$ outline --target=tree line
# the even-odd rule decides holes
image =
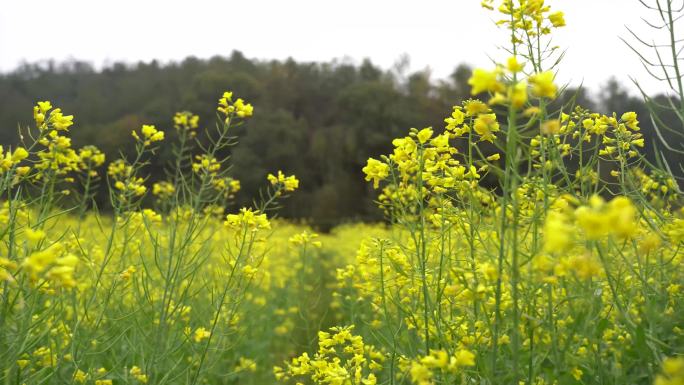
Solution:
[[[255,106],[254,118],[234,132],[240,141],[230,152],[233,176],[241,181],[242,189],[233,204],[237,206],[250,203],[244,197],[256,196],[268,173],[279,170],[296,175],[301,181],[301,188],[287,203],[281,214],[286,217],[307,220],[320,227],[326,228],[347,220],[379,220],[381,215],[373,203],[376,194],[364,180],[361,170],[368,157],[391,152],[391,139],[406,134],[409,127],[441,127],[452,106],[470,97],[470,68],[462,63],[445,79],[433,79],[429,71],[406,72],[406,61],[387,71],[366,60],[359,64],[333,61],[324,63],[251,60],[237,50],[227,57],[217,56],[206,60],[190,57],[178,63],[161,64],[156,61],[133,64],[116,63],[100,70],[87,63],[78,61],[25,64],[10,73],[0,75],[0,144],[17,144],[19,128],[32,124],[32,107],[39,100],[49,100],[68,114],[75,114],[75,124],[71,131],[74,147],[92,144],[100,148],[111,162],[130,147],[132,130],[152,123],[172,136],[172,117],[176,111],[191,111],[200,116],[201,127],[212,127],[216,118],[216,101],[223,91],[230,90]],[[624,86],[609,79],[595,98],[583,90],[565,90],[564,99],[574,98],[578,105],[600,111],[636,111],[639,115],[650,158],[654,158],[657,140],[643,99],[629,94]],[[164,166],[171,155],[170,146],[163,146],[159,155],[146,169],[151,181],[164,179]],[[667,159],[677,166],[682,161],[677,154],[667,154]],[[100,209],[107,209],[106,195],[97,198]]]

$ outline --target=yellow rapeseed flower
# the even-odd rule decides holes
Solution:
[[[480,68],[474,70],[472,75],[468,82],[471,87],[471,94],[475,95],[484,92],[501,92],[505,91],[505,86],[498,79],[502,70],[498,69],[498,68],[492,71],[488,71]]]
[[[536,96],[551,99],[555,99],[557,92],[557,87],[554,83],[554,74],[550,71],[540,73],[536,74],[529,77],[529,81],[532,86],[532,94]]]
[[[493,134],[499,131],[499,124],[495,114],[480,114],[476,119],[473,128],[481,138],[481,140],[492,142],[497,137]]]
[[[368,158],[366,166],[362,170],[366,175],[365,180],[369,181],[373,180],[373,187],[378,189],[380,181],[385,179],[389,174],[389,167],[387,164],[380,161],[372,158]]]

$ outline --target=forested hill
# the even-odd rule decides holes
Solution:
[[[231,90],[255,106],[254,118],[235,132],[241,142],[232,150],[233,176],[242,182],[243,193],[237,197],[239,205],[241,197],[252,197],[263,184],[267,173],[281,169],[288,174],[295,174],[301,179],[301,190],[287,202],[281,215],[309,219],[320,225],[327,226],[351,219],[373,220],[380,214],[373,204],[374,194],[360,172],[369,156],[376,156],[391,151],[391,138],[404,135],[410,127],[443,127],[443,118],[451,112],[451,106],[471,96],[467,82],[471,70],[465,65],[459,65],[448,79],[431,79],[428,72],[403,73],[397,70],[384,70],[365,60],[360,66],[344,63],[298,63],[294,61],[259,61],[247,59],[238,51],[229,57],[215,57],[208,60],[189,58],[179,63],[161,65],[156,62],[134,64],[114,64],[100,71],[86,63],[78,62],[25,65],[11,73],[0,76],[0,143],[11,144],[17,142],[17,127],[32,124],[32,106],[39,100],[49,100],[69,114],[75,114],[75,124],[71,131],[75,147],[93,143],[104,151],[110,161],[131,146],[131,131],[143,124],[153,124],[173,135],[171,119],[176,111],[189,110],[199,115],[203,128],[214,125],[216,101],[224,90]],[[654,136],[642,100],[628,95],[613,81],[607,83],[597,100],[590,100],[581,92],[577,100],[585,106],[608,111],[635,111],[641,115],[642,126],[647,140]],[[162,148],[159,160],[146,169],[152,181],[163,177],[163,164],[171,154],[167,146]],[[106,207],[106,199],[101,197],[101,205]]]

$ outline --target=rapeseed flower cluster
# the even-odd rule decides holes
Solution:
[[[253,114],[254,108],[250,103],[246,103],[243,99],[239,98],[233,101],[233,92],[224,92],[222,96],[219,100],[219,105],[217,109],[220,113],[224,115],[227,123],[229,122],[232,117],[243,118],[250,118]]]
[[[543,1],[483,1],[484,6],[503,14],[500,23],[512,32],[508,60],[491,70],[475,69],[469,82],[473,94],[485,100],[470,99],[454,107],[441,132],[431,128],[409,130],[409,135],[393,140],[393,153],[370,159],[362,170],[375,189],[380,188],[379,203],[395,231],[392,237],[364,241],[353,264],[338,269],[336,295],[349,310],[356,325],[363,325],[375,344],[389,352],[395,363],[389,377],[417,384],[488,382],[497,383],[564,383],[565,379],[589,384],[601,376],[628,383],[639,368],[660,364],[655,357],[682,353],[682,304],[677,280],[682,278],[681,231],[681,193],[671,175],[647,162],[640,150],[645,145],[635,112],[605,115],[574,106],[572,110],[550,111],[549,104],[555,103],[563,89],[556,84],[555,71],[542,66],[554,53],[548,42],[552,29],[566,26],[563,12],[553,12]],[[468,357],[468,364],[459,370],[451,363],[460,352]],[[537,357],[548,357],[548,367],[534,363]],[[667,255],[673,258],[663,265],[655,260]],[[645,341],[669,341],[657,348]],[[491,143],[503,151],[491,154]],[[654,382],[655,373],[645,377]]]
[[[140,130],[141,136],[135,131],[132,131],[132,135],[137,141],[142,142],[144,146],[148,146],[155,142],[158,142],[164,140],[164,132],[157,130],[154,125],[143,125]]]
[[[175,115],[173,125],[181,134],[179,173],[150,185],[154,209],[142,206],[149,187],[144,167],[156,150],[154,145],[166,139],[162,130],[148,124],[133,132],[135,143],[133,157],[117,159],[105,164],[105,156],[93,145],[74,150],[68,136],[73,120],[47,102],[39,102],[34,111],[33,144],[0,151],[0,186],[4,199],[0,208],[0,276],[2,317],[0,339],[0,380],[27,383],[62,383],[64,379],[83,384],[163,383],[166,376],[197,378],[214,377],[212,366],[226,359],[234,369],[233,378],[253,375],[258,363],[241,352],[227,336],[244,330],[240,320],[266,303],[266,298],[283,298],[268,288],[277,286],[273,274],[294,280],[288,269],[300,255],[288,251],[313,244],[312,254],[322,247],[315,234],[296,227],[277,238],[290,247],[283,247],[284,261],[270,260],[267,242],[272,224],[264,212],[273,210],[279,197],[274,197],[253,208],[246,207],[225,217],[222,199],[231,199],[240,189],[240,183],[225,173],[216,154],[235,142],[227,133],[231,123],[223,122],[213,146],[202,145],[203,152],[195,157],[187,155],[197,147],[199,118],[189,112]],[[104,166],[112,199],[112,218],[86,210]],[[300,184],[295,176],[279,173],[268,180],[268,187],[284,193],[295,191]],[[81,203],[77,210],[62,210],[70,202],[62,201],[53,189],[64,184],[73,185],[74,200]],[[251,116],[251,106],[235,100],[235,117]],[[30,183],[44,193],[35,201],[24,187]],[[209,353],[219,350],[227,353],[220,358]]]
[[[306,352],[287,363],[286,369],[276,366],[274,372],[276,379],[281,380],[297,379],[303,377],[309,377],[313,383],[320,384],[343,385],[347,384],[360,385],[377,385],[377,378],[373,372],[382,369],[383,355],[375,350],[373,346],[365,344],[362,337],[352,334],[353,327],[333,327],[330,332],[318,331],[318,351],[311,358]]]
[[[286,192],[291,192],[296,190],[299,186],[299,180],[293,175],[289,176],[285,176],[282,171],[279,170],[277,176],[270,173],[267,177],[268,181],[277,189]]]

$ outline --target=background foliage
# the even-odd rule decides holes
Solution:
[[[349,220],[379,220],[380,213],[373,204],[373,192],[363,180],[361,169],[369,156],[376,156],[391,151],[391,139],[400,136],[407,127],[444,126],[443,119],[450,111],[453,104],[470,97],[470,86],[466,83],[472,70],[466,65],[458,65],[448,79],[434,80],[428,71],[408,73],[401,64],[390,70],[384,70],[367,60],[358,65],[341,62],[308,63],[251,60],[236,50],[230,57],[216,57],[206,60],[190,57],[179,63],[161,64],[157,62],[130,64],[117,63],[98,71],[86,62],[24,64],[12,73],[0,75],[0,143],[11,144],[18,142],[18,125],[25,126],[31,122],[30,111],[37,95],[62,107],[64,111],[77,117],[76,128],[72,133],[75,147],[93,143],[111,160],[129,151],[130,131],[142,124],[153,124],[173,136],[171,118],[176,111],[189,110],[201,117],[201,127],[214,121],[217,90],[231,89],[257,106],[258,112],[246,127],[240,128],[241,144],[232,150],[233,176],[242,182],[242,190],[234,204],[239,207],[249,203],[269,170],[281,169],[301,178],[301,189],[280,213],[285,217],[310,219],[322,230]],[[635,111],[639,116],[648,117],[648,111],[641,97],[630,95],[625,86],[609,79],[596,96],[568,89],[557,104],[576,96],[578,104],[596,111]],[[164,148],[149,169],[150,182],[164,177],[162,166],[172,157],[169,149]],[[649,119],[642,119],[641,124],[651,160],[658,140]],[[679,165],[684,154],[664,153],[670,164]],[[677,126],[676,117],[663,110],[660,118]],[[107,199],[103,192],[98,200],[100,207],[107,209]],[[653,96],[662,101],[665,96]]]

